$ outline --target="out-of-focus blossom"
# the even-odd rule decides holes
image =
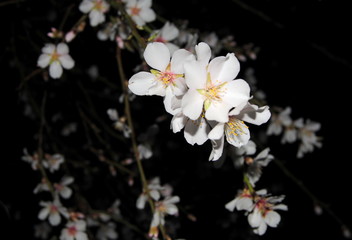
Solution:
[[[118,238],[118,234],[116,231],[116,225],[112,222],[110,222],[106,224],[101,224],[98,230],[97,231],[96,238],[99,240],[103,240],[116,239]]]
[[[66,69],[71,69],[74,67],[75,63],[74,61],[69,54],[69,49],[66,43],[60,43],[57,45],[53,45],[55,44],[47,43],[42,49],[42,53],[39,57],[38,62],[37,60],[37,65],[42,68],[47,68],[45,67],[49,66],[49,74],[52,78],[56,79],[61,77],[63,72],[63,68]]]
[[[290,107],[286,107],[286,108],[278,113],[273,113],[271,118],[270,123],[267,130],[267,135],[277,135],[281,134],[283,130],[283,126],[287,126],[291,124],[292,122],[292,120],[290,116],[291,112],[291,108]]]
[[[60,196],[65,199],[67,199],[71,197],[72,193],[72,189],[67,186],[72,183],[73,183],[74,179],[73,177],[68,176],[64,176],[59,183],[54,183],[55,192]]]
[[[88,240],[88,236],[85,231],[86,231],[86,222],[83,220],[79,220],[75,221],[70,221],[67,223],[65,228],[61,231],[60,240]]]
[[[156,201],[158,201],[160,198],[160,191],[162,188],[160,184],[160,180],[157,176],[150,181],[148,185],[148,189],[144,190],[144,191],[138,198],[136,203],[136,207],[139,209],[144,209],[146,201],[148,201],[148,198],[149,196]]]
[[[62,206],[58,199],[56,199],[52,202],[46,202],[42,201],[38,204],[43,207],[40,211],[38,215],[38,218],[41,220],[48,218],[49,222],[52,226],[56,226],[60,224],[61,222],[61,215],[68,219],[69,215],[69,214],[66,208]]]
[[[80,11],[87,14],[89,13],[90,25],[94,27],[104,22],[105,20],[105,14],[109,9],[109,4],[104,0],[83,0],[79,6]]]
[[[152,4],[152,0],[124,0],[125,4],[126,12],[130,15],[132,19],[136,24],[138,26],[144,26],[146,23],[154,21],[156,19],[156,15],[153,9],[151,8]]]
[[[45,158],[42,162],[43,166],[48,169],[52,173],[58,170],[59,170],[60,166],[64,161],[64,156],[60,154],[55,154],[51,155],[49,154],[45,154]]]
[[[48,239],[50,233],[52,229],[52,227],[46,222],[41,222],[41,223],[34,225],[34,237],[37,238],[45,240]]]
[[[179,30],[178,29],[173,23],[167,22],[166,22],[163,27],[159,30],[155,30],[151,35],[152,41],[156,42],[160,42],[165,43],[165,44],[169,49],[171,54],[173,54],[179,47],[175,44],[170,41],[177,39],[175,38],[177,38],[179,34]]]
[[[321,129],[321,124],[317,122],[312,121],[308,119],[307,119],[305,123],[303,124],[301,128],[298,129],[298,137],[301,141],[298,151],[297,156],[298,158],[302,158],[306,153],[314,151],[314,147],[320,148],[322,147],[321,138],[317,136],[315,132]]]
[[[131,130],[127,124],[126,121],[127,121],[126,117],[122,116],[123,117],[119,117],[117,110],[113,109],[108,109],[107,112],[108,115],[111,120],[114,121],[113,125],[115,129],[122,132],[125,138],[130,138]]]

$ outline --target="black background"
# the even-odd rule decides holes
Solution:
[[[350,27],[351,17],[346,1],[281,1],[277,0],[249,1],[227,1],[223,0],[207,2],[193,0],[163,1],[154,1],[156,11],[166,19],[189,19],[189,26],[221,35],[233,34],[238,44],[252,42],[261,49],[255,62],[243,63],[254,67],[259,86],[267,95],[268,104],[282,107],[291,106],[293,110],[293,118],[308,118],[322,123],[322,129],[317,133],[324,138],[322,148],[302,159],[295,159],[295,147],[281,147],[273,140],[273,150],[275,155],[284,161],[288,168],[322,201],[328,204],[331,210],[351,228],[351,208],[350,199],[351,183],[349,162],[350,158],[350,85],[352,74],[352,64]],[[165,182],[175,183],[175,193],[181,197],[181,203],[188,207],[197,218],[198,222],[191,222],[184,216],[180,215],[181,227],[178,236],[190,239],[259,239],[256,235],[252,235],[243,213],[235,214],[227,212],[222,206],[233,198],[241,180],[240,174],[231,174],[227,167],[220,171],[207,162],[210,146],[192,148],[185,143],[183,152],[170,152],[168,159],[156,160],[165,171],[161,174],[158,169],[150,168],[150,175],[160,175]],[[17,99],[17,92],[12,89],[16,107],[2,113],[9,120],[5,138],[5,154],[1,168],[1,188],[0,199],[8,208],[10,219],[3,217],[7,223],[3,229],[9,230],[14,237],[0,239],[17,239],[24,236],[29,240],[32,233],[32,214],[36,214],[38,210],[37,199],[32,198],[32,190],[37,181],[27,165],[20,161],[23,148],[36,143],[28,143],[32,140],[30,126],[22,114],[23,110]],[[335,219],[325,212],[320,217],[314,213],[312,200],[273,163],[264,170],[262,187],[272,184],[271,190],[276,194],[286,194],[285,202],[289,208],[289,212],[282,212],[282,221],[277,229],[271,229],[260,239],[317,238],[342,239],[341,226]],[[52,23],[43,21],[46,7],[58,13],[58,22],[63,10],[49,8],[49,3],[40,0],[5,6],[0,8],[7,21],[2,21],[5,31],[5,51],[2,55],[1,64],[9,72],[3,80],[10,83],[11,87],[18,87],[20,75],[8,47],[14,42],[27,43],[18,47],[27,67],[34,69],[42,42],[36,42],[41,38],[31,39],[35,32],[47,32]],[[101,53],[98,49],[91,49],[93,59],[106,54],[104,67],[115,66],[108,51]],[[168,131],[168,124],[163,124],[165,137],[178,141],[183,141],[181,134],[175,135]],[[72,50],[72,55],[77,55],[83,50]],[[16,214],[21,215],[20,220],[16,220]],[[83,51],[81,55],[87,55],[87,51]]]

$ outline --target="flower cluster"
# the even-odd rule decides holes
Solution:
[[[322,147],[321,138],[314,133],[321,129],[321,124],[317,122],[312,121],[309,119],[304,120],[302,117],[296,120],[293,120],[290,115],[291,113],[291,107],[287,107],[284,109],[278,109],[276,114],[275,112],[272,117],[269,125],[267,131],[267,135],[279,135],[282,133],[281,143],[293,143],[299,140],[299,145],[297,153],[297,158],[302,158],[306,153],[313,152],[315,147],[319,148]]]
[[[201,42],[194,47],[195,54],[185,49],[178,49],[171,54],[170,50],[164,43],[158,42],[148,43],[143,55],[146,62],[151,68],[150,72],[142,71],[135,74],[129,79],[129,89],[137,95],[153,95],[162,96],[165,110],[172,115],[171,127],[174,133],[184,130],[184,135],[187,142],[193,145],[197,144],[201,145],[209,139],[212,143],[213,148],[209,160],[217,160],[222,156],[225,135],[228,143],[236,147],[240,147],[247,144],[250,138],[250,133],[248,127],[244,122],[260,125],[268,121],[271,115],[268,106],[259,107],[250,103],[250,88],[246,81],[236,78],[240,70],[239,62],[233,53],[211,59],[211,50],[208,44]]]

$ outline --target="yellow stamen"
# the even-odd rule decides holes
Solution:
[[[230,117],[228,122],[227,122],[225,127],[226,131],[226,133],[227,137],[232,138],[233,138],[239,135],[246,134],[246,133],[243,128],[248,128],[244,123],[244,122],[233,117]]]

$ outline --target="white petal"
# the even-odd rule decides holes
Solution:
[[[182,110],[184,115],[188,117],[192,120],[197,120],[200,116],[202,112],[204,100],[203,97],[197,90],[193,89],[189,89],[182,99]]]
[[[251,226],[251,227],[255,228],[260,226],[261,222],[263,222],[263,219],[261,214],[258,210],[256,207],[252,213],[248,215],[248,221]]]
[[[216,140],[211,140],[212,146],[212,151],[209,158],[209,161],[216,161],[222,156],[224,144],[224,137],[220,138],[222,139]]]
[[[94,6],[94,3],[93,2],[88,0],[84,0],[79,6],[79,10],[84,13],[89,13],[87,12],[91,11]]]
[[[188,119],[188,118],[184,116],[182,112],[178,112],[180,113],[175,114],[172,119],[171,122],[171,126],[170,128],[174,131],[172,132],[176,133],[182,130],[184,127]]]
[[[266,226],[265,222],[261,222],[261,223],[257,229],[254,229],[254,233],[259,234],[257,235],[262,235],[266,232],[267,228],[267,224]]]
[[[138,15],[132,15],[132,19],[136,24],[136,25],[140,26],[144,26],[145,25],[145,21]],[[131,15],[131,13],[132,12],[128,11],[129,15]]]
[[[195,56],[190,52],[184,49],[179,49],[173,53],[171,61],[171,71],[176,74],[183,74],[184,72],[184,64],[186,61],[190,61],[195,60]]]
[[[150,190],[150,195],[154,200],[158,201],[160,198],[160,194],[158,190],[152,190],[151,192]]]
[[[167,87],[165,91],[165,95],[163,103],[164,103],[165,110],[169,113],[173,115],[178,112],[178,109],[174,109],[172,108],[173,102],[173,98],[175,98],[175,95],[174,95],[171,87]]]
[[[181,199],[177,196],[172,196],[174,197],[166,198],[168,199],[164,200],[164,204],[174,204],[179,202],[180,200]]]
[[[174,215],[178,214],[178,209],[176,205],[172,204],[168,204],[166,208],[166,212],[170,215]]]
[[[269,211],[265,216],[265,222],[271,227],[277,227],[277,226],[281,219],[280,215],[277,212],[273,211]]]
[[[61,181],[61,184],[64,185],[68,185],[74,182],[74,178],[69,176],[64,176]]]
[[[216,140],[217,140],[224,136],[224,130],[225,124],[223,123],[218,123],[210,132],[208,135],[209,139]]]
[[[211,57],[211,50],[208,44],[204,42],[200,42],[199,44],[195,46],[195,51],[197,56],[197,60],[204,66],[206,66],[208,64]]]
[[[65,199],[71,198],[69,197],[72,195],[72,191],[71,189],[67,187],[62,187],[64,188],[60,191],[60,195]]]
[[[51,59],[51,55],[47,54],[41,54],[39,57],[38,62],[37,60],[37,65],[42,68],[46,68],[49,64]]]
[[[61,218],[58,212],[53,212],[55,213],[51,213],[49,216],[49,222],[52,226],[56,226],[60,224],[61,220]]]
[[[237,208],[237,210],[244,210],[249,211],[251,210],[253,206],[253,202],[251,198],[246,197],[242,197],[238,199]]]
[[[184,132],[184,136],[187,142],[192,145],[196,144],[201,145],[208,139],[208,134],[210,130],[209,127],[203,118],[201,118],[197,120],[188,120],[185,127]]]
[[[237,199],[236,197],[235,199],[234,199],[226,204],[225,207],[226,209],[232,212],[234,211],[236,205]]]
[[[176,51],[180,49],[177,45],[170,42],[167,42],[165,43],[169,50],[171,55]]]
[[[213,101],[211,101],[211,103],[206,112],[205,113],[205,118],[208,120],[212,120],[224,123],[228,121],[229,119],[228,115],[230,110],[231,106],[223,102]]]
[[[46,219],[49,214],[49,209],[50,208],[46,207],[42,209],[41,209],[38,215],[38,217],[41,221],[42,220]]]
[[[233,81],[231,81],[224,85],[222,89],[226,90],[225,91],[222,97],[223,102],[228,104],[232,107],[236,107],[246,102],[250,99],[250,88],[248,84],[248,83],[243,80],[239,79]]]
[[[129,80],[129,84],[128,86],[129,88],[134,94],[139,95],[149,95],[149,90],[152,86],[156,84],[155,76],[152,74],[148,72],[141,72],[134,74]]]
[[[165,71],[166,68],[170,62],[170,52],[166,45],[163,43],[158,42],[154,42],[148,44],[144,52],[144,58],[147,63],[151,68],[156,69],[160,71]]]
[[[155,20],[156,19],[156,15],[154,11],[150,8],[142,8],[140,12],[139,13],[140,17],[146,22],[151,22]]]
[[[55,61],[51,63],[49,69],[49,74],[52,78],[57,79],[55,78],[60,78],[62,75],[63,70],[60,63],[58,62],[60,61]]]
[[[146,201],[147,201],[147,196],[145,194],[141,194],[138,198],[136,202],[136,205],[137,209],[144,209]]]
[[[86,233],[84,232],[77,232],[75,236],[75,240],[88,240],[88,237]]]
[[[156,227],[161,223],[161,219],[160,215],[158,211],[154,211],[156,212],[153,214],[152,222],[151,223],[151,227]]]
[[[173,23],[168,22],[167,21],[161,30],[160,33],[161,37],[167,41],[170,41],[176,39],[179,34],[179,30],[178,29]]]
[[[101,12],[97,10],[92,10],[89,14],[90,21],[90,25],[93,27],[94,27],[101,23],[105,21],[105,15]]]
[[[258,108],[258,106],[254,105],[248,103],[245,108],[242,109],[240,113],[237,117],[238,118],[246,122],[248,122],[256,125],[260,125],[267,122],[271,116],[271,114],[268,106],[265,106]]]
[[[238,73],[239,73],[240,67],[239,62],[233,53],[229,54],[225,57],[222,56],[214,58],[209,64],[208,72],[209,71],[210,72],[212,81],[218,81],[222,82],[234,80]]]
[[[136,2],[136,3],[139,8],[150,8],[152,5],[152,0],[140,0]]]
[[[63,55],[59,57],[59,60],[63,68],[68,69],[72,69],[74,67],[75,63],[73,59],[72,59],[70,55]]]
[[[50,55],[55,52],[56,46],[54,44],[48,43],[49,44],[44,44],[46,45],[42,48],[42,52]]]
[[[82,220],[77,220],[75,223],[75,225],[77,229],[77,230],[81,231],[85,231],[86,227],[86,222]]]
[[[187,86],[191,89],[204,89],[206,85],[207,76],[206,67],[197,61],[188,61],[190,62],[185,62],[184,66],[185,74],[185,78]]]
[[[69,53],[69,49],[67,45],[68,44],[63,43],[59,43],[57,46],[56,51],[57,49],[57,53],[61,55],[65,55]]]

